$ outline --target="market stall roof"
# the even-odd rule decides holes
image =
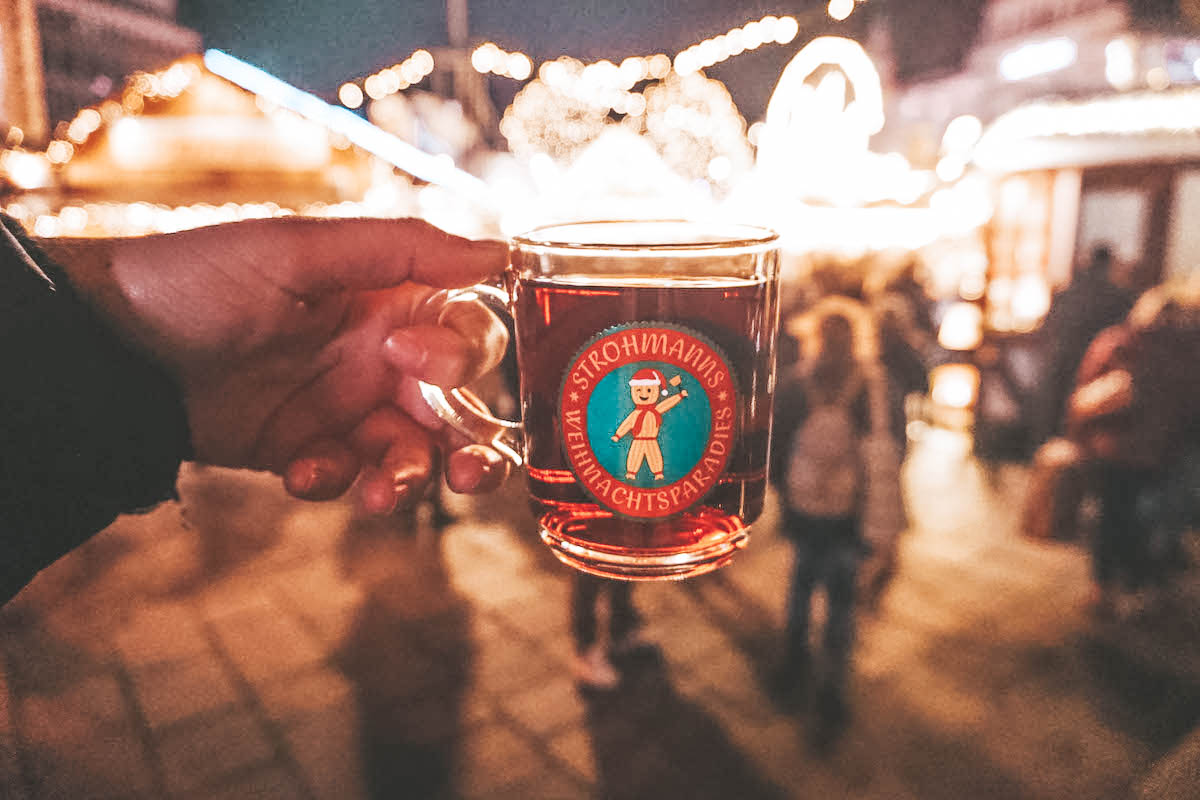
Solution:
[[[1044,100],[1021,106],[997,118],[985,131],[974,152],[974,163],[982,169],[993,172],[1015,172],[1054,168],[1200,159],[1200,87],[1179,90],[1112,94],[1080,101]]]
[[[456,167],[447,157],[428,154],[373,124],[347,109],[329,104],[314,95],[307,93],[256,67],[218,50],[208,50],[203,57],[204,65],[215,74],[314,123],[321,125],[359,147],[417,178],[461,193],[477,201],[488,192],[487,186],[482,180]]]
[[[476,192],[483,182],[443,161],[420,151],[347,110],[336,108],[222,52],[185,57],[157,73],[135,73],[118,95],[82,112],[62,127],[44,155],[57,169],[52,189],[73,200],[181,204],[201,202],[271,202],[286,206],[360,201],[391,167],[418,180],[452,187],[459,192]]]

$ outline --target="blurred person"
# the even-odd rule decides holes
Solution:
[[[878,339],[879,360],[887,375],[888,428],[901,452],[907,452],[907,398],[913,394],[924,396],[929,390],[928,372],[930,365],[929,351],[936,344],[918,327],[912,307],[899,297],[886,295],[872,303]]]
[[[1036,400],[1034,446],[1063,431],[1067,398],[1075,385],[1077,370],[1092,340],[1104,329],[1120,322],[1131,309],[1136,296],[1128,290],[1115,284],[1110,277],[1114,266],[1114,253],[1109,245],[1101,243],[1092,248],[1088,261],[1078,268],[1068,286],[1055,295],[1042,325],[1040,337],[1045,347],[1045,371]]]
[[[783,533],[794,545],[794,562],[788,598],[784,660],[773,680],[773,690],[790,703],[814,681],[817,719],[813,734],[815,744],[823,748],[833,742],[849,718],[845,693],[854,634],[854,614],[858,568],[869,549],[861,528],[867,480],[860,445],[872,427],[871,393],[884,377],[871,352],[865,310],[851,299],[834,297],[823,300],[811,312],[802,360],[781,379],[777,392],[771,476],[783,504]],[[825,590],[827,612],[823,636],[824,664],[815,664],[810,648],[810,622],[813,594],[819,587]]]
[[[1138,505],[1149,531],[1149,561],[1155,583],[1161,589],[1168,578],[1189,566],[1183,540],[1186,533],[1200,526],[1200,377],[1200,275],[1193,275],[1188,282],[1167,284],[1147,293],[1131,311],[1129,324],[1135,329],[1140,363],[1134,379],[1135,392],[1147,395],[1139,405],[1146,410],[1139,420],[1154,467],[1154,486]]]
[[[1138,592],[1162,585],[1165,564],[1174,556],[1171,544],[1154,548],[1151,536],[1153,521],[1143,512],[1148,498],[1175,484],[1173,477],[1187,474],[1200,438],[1200,318],[1200,293],[1194,282],[1181,288],[1160,285],[1142,294],[1124,322],[1104,330],[1089,347],[1080,366],[1076,388],[1068,402],[1068,436],[1082,450],[1100,505],[1100,519],[1092,541],[1093,574],[1096,591],[1093,604],[1098,612],[1127,614],[1139,605]]]
[[[907,453],[907,399],[912,396],[925,397],[929,390],[929,371],[944,360],[945,353],[938,342],[937,329],[933,314],[934,303],[919,279],[922,263],[914,256],[908,256],[895,267],[872,272],[866,290],[876,330],[879,360],[887,373],[888,407],[890,429],[902,454]]]
[[[873,382],[872,387],[882,395],[871,399],[871,412],[873,416],[870,434],[864,439],[865,473],[870,489],[865,495],[862,522],[864,538],[871,547],[871,554],[863,563],[859,582],[862,603],[874,609],[896,572],[898,538],[908,527],[908,515],[901,488],[901,471],[908,452],[909,397],[924,397],[929,391],[929,355],[935,343],[927,340],[913,317],[911,307],[894,296],[885,295],[872,303],[872,326],[876,333],[875,345],[883,380]],[[885,436],[874,435],[884,431]]]
[[[424,404],[416,381],[458,386],[497,362],[506,342],[503,327],[486,308],[469,302],[445,306],[439,287],[466,286],[503,270],[507,255],[503,243],[457,238],[419,220],[322,220],[291,218],[250,221],[132,239],[31,241],[13,219],[0,218],[0,491],[0,528],[7,548],[0,566],[0,601],[6,602],[43,568],[109,524],[118,515],[171,499],[182,460],[275,472],[293,496],[316,500],[338,497],[356,482],[360,504],[369,512],[386,513],[420,495],[432,476],[436,448],[445,448],[445,477],[455,491],[487,491],[502,482],[508,469],[499,454],[453,436]]]
[[[906,341],[927,362],[934,357],[937,350],[937,326],[933,314],[935,303],[926,291],[920,277],[923,267],[919,258],[910,254],[890,269],[880,269],[869,274],[865,287],[865,294],[877,312],[887,308],[894,308],[904,323]]]
[[[633,602],[633,582],[614,580],[597,576],[573,569],[570,601],[570,623],[574,649],[572,672],[580,686],[591,689],[608,690],[616,688],[620,681],[620,674],[610,657],[624,655],[650,645],[642,636],[642,619]],[[603,615],[607,620],[607,640],[601,636],[600,622]],[[601,602],[607,605],[602,615]]]

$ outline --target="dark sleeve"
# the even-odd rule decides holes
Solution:
[[[72,289],[64,274],[25,237],[16,221],[0,216],[0,568],[0,604],[8,601],[41,570],[109,524],[120,513],[148,507],[172,496],[179,463],[189,455],[188,427],[179,390],[165,373],[117,339]]]
[[[791,440],[807,415],[807,401],[802,378],[794,371],[781,378],[775,395],[770,454],[769,480],[779,490],[785,478]]]

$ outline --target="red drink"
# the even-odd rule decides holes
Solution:
[[[584,570],[630,578],[685,577],[723,565],[746,540],[746,527],[761,514],[765,492],[777,320],[776,282],[766,277],[683,277],[588,274],[521,277],[511,273],[509,289],[516,325],[529,488],[535,510],[542,516],[542,535],[562,559]],[[653,434],[616,437],[621,416]],[[648,453],[641,461],[625,452],[642,441]],[[641,384],[654,399],[636,406]],[[625,406],[606,414],[617,400]],[[571,398],[577,388],[589,397]]]
[[[585,571],[611,578],[647,580],[684,578],[723,566],[747,540],[747,526],[761,514],[765,494],[778,316],[778,242],[772,231],[745,225],[702,222],[644,220],[567,223],[540,228],[512,240],[506,292],[489,285],[452,292],[448,302],[485,300],[504,305],[514,318],[523,422],[492,418],[465,392],[421,384],[422,396],[451,427],[527,469],[532,504],[540,517],[540,535],[560,560]]]

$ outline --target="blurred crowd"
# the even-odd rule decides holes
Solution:
[[[1110,257],[1106,249],[1097,248],[1090,264],[1058,297],[1042,329],[1048,357],[1040,404],[1039,450],[1035,453],[1029,500],[1031,528],[1041,523],[1043,535],[1081,539],[1090,544],[1095,582],[1093,604],[1099,614],[1126,617],[1158,605],[1172,578],[1189,567],[1187,536],[1200,520],[1200,329],[1200,280],[1193,278],[1157,285],[1135,297],[1108,281]],[[1035,502],[1058,521],[1032,514]]]
[[[1052,298],[1050,309],[1037,330],[1017,336],[984,331],[981,344],[970,353],[950,353],[939,345],[939,302],[924,292],[920,262],[912,258],[893,268],[816,270],[784,328],[802,342],[807,309],[818,307],[832,297],[859,304],[874,332],[872,342],[886,381],[893,432],[902,453],[907,444],[906,424],[929,407],[929,377],[940,364],[961,360],[978,371],[979,385],[971,429],[976,456],[987,465],[1010,460],[1030,466],[1023,531],[1032,538],[1079,542],[1089,548],[1093,564],[1095,612],[1125,618],[1156,606],[1173,579],[1190,567],[1190,535],[1200,523],[1200,283],[1197,275],[1169,280],[1140,292],[1116,283],[1113,249],[1101,242],[1075,268],[1071,281]],[[781,370],[804,355],[786,347]]]
[[[781,532],[795,544],[795,560],[775,689],[783,700],[815,708],[818,743],[831,743],[848,717],[843,687],[851,667],[855,613],[873,606],[895,570],[897,543],[907,524],[899,472],[914,433],[926,429],[931,375],[939,365],[958,360],[978,369],[980,389],[971,432],[977,457],[986,465],[1002,459],[1029,466],[1022,533],[1030,538],[1077,542],[1088,548],[1092,564],[1094,613],[1123,621],[1156,608],[1174,579],[1192,567],[1190,538],[1200,527],[1200,278],[1168,282],[1137,294],[1110,281],[1111,250],[1098,245],[1077,268],[1071,283],[1055,296],[1039,330],[997,344],[985,329],[980,346],[970,353],[948,351],[939,344],[940,303],[926,293],[918,259],[853,271],[835,263],[812,270],[784,309],[771,474],[784,510]],[[1014,396],[1017,412],[1000,435],[980,404],[999,386]],[[810,631],[811,598],[819,589],[825,596],[824,632],[819,638]],[[1019,381],[1004,373],[1004,345],[1023,359],[1028,375]],[[819,640],[820,658],[810,651]]]

